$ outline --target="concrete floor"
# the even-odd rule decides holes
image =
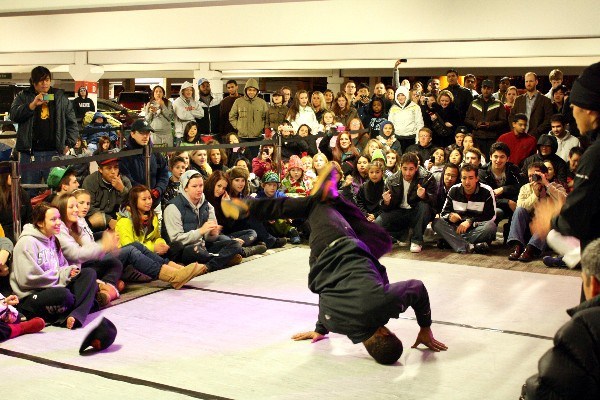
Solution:
[[[0,344],[0,375],[5,383],[0,393],[11,399],[63,399],[105,399],[109,396],[120,399],[312,399],[320,397],[339,399],[516,399],[526,378],[535,373],[538,359],[552,346],[551,337],[568,318],[564,310],[578,302],[580,286],[578,278],[389,258],[383,258],[391,281],[414,278],[423,280],[429,291],[434,322],[432,328],[436,338],[449,346],[448,352],[434,353],[424,349],[410,349],[419,329],[411,310],[387,325],[403,340],[405,351],[397,365],[379,366],[370,357],[362,345],[354,345],[344,336],[331,333],[327,339],[314,344],[289,340],[293,333],[313,329],[317,314],[317,296],[307,290],[308,249],[292,248],[229,269],[197,278],[181,291],[165,290],[112,307],[90,316],[85,327],[75,331],[51,327],[38,334],[25,336]],[[101,316],[107,316],[120,329],[115,344],[104,352],[80,357],[78,348],[86,333],[98,323]]]

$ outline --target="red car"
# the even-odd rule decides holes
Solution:
[[[142,110],[145,104],[149,102],[150,97],[147,92],[139,91],[134,92],[121,92],[117,99],[117,103],[127,108],[127,109],[135,111]]]

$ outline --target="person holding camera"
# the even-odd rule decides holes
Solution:
[[[79,136],[78,126],[74,110],[71,102],[62,90],[51,86],[52,74],[46,67],[39,66],[32,69],[30,80],[30,87],[23,90],[15,98],[10,109],[10,118],[13,122],[18,123],[16,149],[20,154],[20,164],[51,161],[52,157],[67,154],[75,145]],[[29,171],[22,171],[22,183],[41,183],[42,179],[47,180],[50,170],[40,168]]]
[[[522,186],[519,192],[517,203],[517,207],[514,211],[510,227],[507,244],[514,249],[508,257],[509,260],[516,261],[529,262],[539,257],[546,247],[546,241],[536,234],[531,235],[529,228],[529,224],[533,216],[534,206],[543,199],[548,199],[559,204],[563,204],[566,199],[567,194],[565,189],[561,184],[554,182],[549,182],[547,176],[548,170],[543,162],[534,162],[528,166],[528,173],[529,183]],[[528,241],[525,238],[530,237]]]

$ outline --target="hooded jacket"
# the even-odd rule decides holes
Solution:
[[[79,130],[72,104],[62,89],[51,88],[50,93],[54,94],[55,101],[49,103],[51,107],[53,102],[55,108],[54,119],[54,130],[56,138],[54,149],[60,154],[64,154],[65,146],[72,148],[74,147],[79,136]],[[37,95],[32,86],[18,93],[11,106],[10,113],[10,119],[14,122],[18,123],[16,150],[20,152],[29,153],[32,151],[33,132],[35,115],[36,111],[29,108],[29,105]]]
[[[556,179],[561,183],[567,183],[568,165],[564,160],[556,154],[558,147],[558,142],[554,136],[548,134],[544,134],[539,137],[537,144],[538,152],[535,154],[527,158],[523,162],[522,173],[526,176],[530,165],[534,162],[542,162],[549,160],[552,164],[554,166]],[[540,150],[540,146],[550,146],[552,150],[551,154],[546,156],[542,156]]]
[[[64,255],[68,262],[80,266],[85,262],[92,260],[98,260],[104,257],[106,254],[100,245],[94,241],[92,232],[83,218],[78,218],[78,226],[81,233],[80,238],[81,244],[78,243],[74,237],[70,234],[68,229],[64,222],[61,223],[61,228],[60,233],[56,236],[59,242]]]
[[[89,98],[88,90],[84,87],[82,87],[78,90],[78,94],[83,89],[86,93],[86,97],[84,98],[79,95],[73,101],[73,106],[76,118],[79,120],[83,119],[87,112],[94,112],[96,109],[94,102]]]
[[[185,126],[188,122],[203,118],[204,116],[204,112],[200,102],[195,100],[195,90],[193,84],[187,81],[182,84],[179,94],[181,95],[173,102],[173,104],[175,131],[175,137],[182,138],[183,136]],[[191,87],[193,91],[191,99],[186,99],[183,95],[183,90]]]
[[[31,224],[26,224],[14,249],[13,256],[13,269],[10,276],[11,287],[16,295],[21,299],[39,290],[54,287],[65,287],[70,281],[69,275],[72,269],[78,269],[77,265],[70,265],[64,256],[56,237],[49,238],[43,234]]]
[[[158,215],[154,214],[151,225],[142,230],[141,234],[137,234],[135,231],[130,211],[126,209],[121,209],[117,215],[117,223],[115,229],[119,236],[119,242],[121,247],[128,245],[134,242],[138,242],[142,244],[151,251],[154,252],[154,246],[159,243],[166,244],[166,241],[161,236],[158,219]]]
[[[104,114],[100,112],[96,112],[92,118],[92,122],[84,127],[82,134],[82,140],[86,141],[87,144],[97,144],[101,136],[108,136],[111,142],[114,143],[118,140],[118,136],[113,129],[111,124],[107,122],[107,118]],[[102,117],[102,122],[98,123],[95,120]]]
[[[414,135],[415,139],[418,132],[424,125],[423,119],[420,106],[414,103],[410,99],[408,88],[401,86],[396,90],[395,97],[395,102],[389,112],[388,120],[394,124],[396,135],[402,138],[406,138]],[[406,97],[406,101],[404,105],[400,105],[397,100],[398,94],[404,94]]]
[[[267,103],[261,98],[257,94],[254,98],[250,98],[247,93],[248,88],[254,88],[258,91],[258,83],[255,79],[251,78],[246,83],[243,96],[236,99],[229,114],[229,120],[231,124],[238,132],[238,137],[252,139],[261,138],[265,128],[268,109]]]
[[[210,134],[215,135],[219,134],[220,116],[220,105],[223,97],[217,96],[215,97],[211,92],[208,97],[209,103],[208,105],[204,102],[200,100],[199,101],[204,113],[204,117],[198,120],[198,133],[204,135]]]
[[[386,150],[391,149],[395,150],[398,154],[402,154],[401,144],[396,134],[395,135],[395,130],[394,126],[392,122],[386,120],[380,123],[379,135],[375,137],[383,145]],[[385,136],[383,132],[383,128],[388,124],[392,126],[392,133],[389,137]]]

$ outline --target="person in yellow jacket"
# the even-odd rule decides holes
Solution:
[[[164,256],[170,248],[161,236],[159,224],[157,215],[153,212],[151,192],[146,186],[139,185],[132,188],[129,193],[129,200],[127,206],[118,212],[117,219],[116,230],[118,234],[121,247],[137,242],[142,244],[151,251],[159,255]]]

